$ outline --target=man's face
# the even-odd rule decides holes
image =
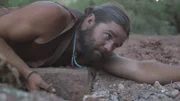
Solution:
[[[80,53],[88,59],[92,61],[96,61],[102,59],[100,58],[104,58],[108,56],[113,52],[115,48],[122,46],[123,42],[127,39],[127,35],[121,26],[116,24],[115,22],[111,22],[107,23],[104,23],[94,24],[90,27],[84,30],[80,30],[79,33],[79,39],[81,51]]]

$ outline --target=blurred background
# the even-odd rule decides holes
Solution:
[[[180,34],[180,0],[47,0],[49,1],[58,2],[67,6],[75,9],[83,13],[84,9],[89,6],[97,6],[107,2],[115,2],[120,4],[120,6],[126,10],[131,20],[131,22],[132,28],[131,33],[137,34],[166,35],[175,35]],[[14,7],[26,5],[36,1],[41,1],[39,0],[0,0],[0,5],[2,5],[6,7]]]

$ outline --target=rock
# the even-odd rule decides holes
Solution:
[[[159,98],[155,95],[153,95],[148,98],[150,99],[157,99]]]
[[[113,84],[114,88],[116,85],[117,84]]]
[[[178,95],[175,99],[175,101],[180,101],[180,95]]]
[[[142,99],[134,100],[137,101],[147,101],[147,100],[140,98]]]
[[[174,89],[180,90],[180,82],[176,82],[172,85]]]
[[[92,96],[104,98],[108,98],[110,95],[108,90],[104,90],[102,91],[94,92],[92,95]]]
[[[85,95],[83,99],[83,101],[109,101],[107,99],[101,98],[96,97],[91,95]]]
[[[118,86],[118,90],[121,90],[125,88],[123,84],[119,84]]]
[[[108,92],[110,91],[105,90],[103,91],[94,92],[92,95],[85,95],[83,99],[83,101],[119,101],[118,98],[118,94],[116,92],[112,93]]]
[[[87,95],[91,93],[92,76],[91,75],[87,69],[73,69],[67,68],[69,69],[63,68],[38,68],[34,70],[37,71],[47,83],[52,83],[57,92],[57,95],[62,97],[68,100],[80,101],[82,100],[84,95]]]
[[[10,88],[0,87],[0,101],[66,101],[61,98],[49,93],[45,92],[34,92],[30,93],[22,91],[12,88]]]
[[[110,99],[112,100],[110,101],[118,101],[118,96],[116,95],[111,95]]]
[[[144,93],[142,92],[139,96],[139,98],[147,99],[152,95],[154,95],[154,92],[149,92],[151,91]]]
[[[166,95],[168,95],[170,97],[175,98],[177,95],[178,97],[179,91],[177,90],[175,90],[171,92],[167,92]]]
[[[175,90],[171,92],[172,96],[174,96],[174,97],[178,95],[179,93],[179,91],[177,90]]]
[[[157,98],[163,99],[164,98],[168,98],[168,96],[164,94],[155,94],[159,97]]]
[[[154,85],[154,86],[157,90],[161,90],[159,91],[163,93],[167,91],[167,89],[158,82],[160,81],[156,81]]]
[[[160,81],[155,81],[154,86],[156,88],[162,88],[162,85],[158,82]]]
[[[164,88],[163,87],[161,91],[162,93],[166,92],[166,89]]]
[[[21,83],[19,77],[19,73],[15,67],[11,64],[9,62],[8,63],[6,59],[1,56],[0,57],[0,86],[5,86],[10,87],[19,88],[21,87]]]

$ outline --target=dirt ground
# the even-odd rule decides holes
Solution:
[[[66,98],[70,98],[67,100],[74,101],[81,101],[82,97],[87,98],[89,97],[94,98],[98,98],[102,100],[82,100],[85,101],[180,101],[180,82],[170,83],[166,85],[161,85],[157,80],[154,85],[139,83],[133,81],[121,78],[116,77],[103,71],[96,71],[94,79],[89,78],[89,74],[88,70],[83,70],[71,69],[71,67],[67,67],[65,68],[62,67],[58,68],[47,68],[43,69],[43,68],[36,69],[39,73],[45,80],[45,81],[49,83],[53,83],[57,90],[57,95]],[[176,66],[180,65],[180,36],[149,36],[135,35],[131,35],[129,39],[126,41],[122,47],[115,50],[115,52],[121,56],[133,59],[140,60],[153,60],[161,62],[169,65]],[[44,95],[47,101],[48,101],[52,98],[40,93],[36,93],[35,96],[41,99]],[[0,66],[4,68],[6,62],[0,61]],[[17,80],[13,81],[10,80],[10,83],[15,82],[18,84]],[[34,101],[30,99],[29,100],[27,96],[28,101]],[[60,101],[56,99],[51,101]],[[88,91],[93,93],[85,93]],[[11,77],[15,77],[12,74]],[[5,101],[10,101],[8,100],[2,100]],[[34,99],[34,96],[31,97]],[[38,100],[36,101],[42,101]],[[65,70],[68,69],[70,70]],[[0,70],[3,71],[5,70]],[[17,101],[19,100],[14,100]],[[61,101],[65,100],[60,100]]]
[[[171,83],[166,85],[160,85],[158,81],[154,83],[154,85],[138,83],[133,81],[120,78],[111,75],[103,71],[96,71],[96,75],[93,81],[91,92],[92,90],[92,95],[85,95],[84,98],[91,97],[102,99],[97,101],[180,101],[180,82]],[[153,60],[161,62],[169,65],[176,66],[180,65],[180,36],[149,36],[135,35],[131,35],[129,39],[125,42],[123,46],[115,50],[115,52],[121,56],[133,59],[140,60]],[[50,79],[51,82],[54,82],[58,80],[53,79]],[[47,80],[52,77],[50,77],[46,74]],[[57,89],[60,84],[56,83]],[[47,69],[46,73],[50,73],[48,71]],[[75,82],[74,83],[70,83],[76,85]],[[81,84],[83,83],[79,83],[79,87]],[[56,75],[56,79],[59,77],[57,76]],[[89,100],[92,101],[96,101],[94,100]],[[54,69],[51,71],[53,72]],[[61,89],[61,87],[58,88]]]
[[[157,82],[153,85],[139,83],[129,80],[122,79],[111,75],[102,71],[98,71],[97,74],[96,78],[95,78],[92,91],[94,92],[92,96],[98,96],[108,100],[109,101],[169,101],[173,100],[180,101],[180,92],[179,94],[180,86],[180,82],[171,83],[163,86]],[[121,56],[127,57],[132,59],[141,60],[155,60],[169,65],[173,65],[175,66],[180,65],[180,36],[147,36],[135,35],[131,35],[131,37],[125,43],[122,47],[115,50],[115,52]]]

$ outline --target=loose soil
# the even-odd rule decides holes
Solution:
[[[116,77],[103,71],[99,70],[93,72],[94,78],[89,78],[89,74],[88,70],[72,70],[71,67],[62,67],[58,68],[47,68],[43,69],[43,68],[36,69],[43,78],[49,83],[53,83],[57,90],[57,95],[62,97],[71,101],[81,101],[82,97],[87,98],[97,98],[101,100],[82,100],[85,101],[180,101],[180,82],[170,83],[166,85],[162,85],[157,81],[152,85],[143,83],[139,83],[134,81]],[[149,36],[135,35],[131,35],[129,39],[125,42],[123,46],[115,50],[118,55],[129,58],[139,60],[151,60],[161,62],[168,65],[175,66],[180,66],[180,36]],[[5,62],[1,61],[0,64],[1,67],[4,67]],[[50,99],[47,95],[47,101]],[[13,82],[18,83],[18,80]],[[90,91],[92,93],[86,93]],[[10,75],[12,77],[16,77],[14,76]],[[55,99],[51,101],[56,101]],[[9,82],[11,83],[11,79]]]
[[[162,101],[171,101],[177,100],[175,101],[180,101],[179,91],[180,89],[180,82],[172,83],[163,86],[157,82],[153,85],[138,83],[133,81],[120,78],[111,75],[102,71],[98,71],[93,85],[93,89],[92,91],[94,92],[93,96],[96,96],[103,97],[103,99],[107,99],[110,101]],[[153,60],[161,62],[170,65],[180,65],[180,36],[147,36],[135,35],[131,35],[129,39],[126,41],[122,47],[115,50],[115,52],[121,56],[133,59],[140,60]]]

